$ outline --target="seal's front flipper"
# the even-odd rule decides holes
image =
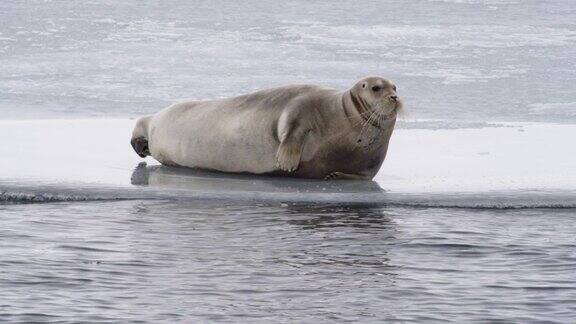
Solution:
[[[300,161],[302,150],[302,141],[299,141],[294,138],[291,138],[286,140],[280,144],[276,155],[277,163],[277,167],[284,171],[291,172],[295,171],[298,167]]]
[[[357,174],[350,174],[339,172],[332,172],[325,177],[324,180],[371,180],[371,177]]]
[[[298,122],[294,120],[294,116],[284,115],[280,118],[278,129],[280,144],[277,150],[276,155],[277,167],[283,171],[292,172],[296,170],[299,166],[303,148],[305,137],[309,133],[309,129],[305,128]]]
[[[143,158],[149,155],[150,155],[148,143],[147,139],[143,137],[135,137],[137,138],[132,138],[131,143],[132,146],[135,151],[139,156]]]

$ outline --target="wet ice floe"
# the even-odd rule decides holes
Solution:
[[[505,123],[483,127],[447,129],[417,129],[400,127],[393,136],[388,156],[380,172],[372,182],[331,182],[219,174],[160,166],[149,157],[145,165],[132,151],[129,141],[133,120],[48,120],[44,121],[0,121],[0,137],[9,139],[0,149],[0,202],[34,202],[133,199],[224,199],[263,202],[352,203],[415,206],[489,208],[576,207],[576,147],[569,142],[576,131],[576,126],[527,123]]]

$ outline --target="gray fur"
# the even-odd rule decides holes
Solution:
[[[385,157],[396,118],[396,111],[402,107],[391,82],[378,76],[360,80],[351,90],[341,91],[310,85],[295,85],[264,90],[250,94],[222,100],[185,102],[173,105],[154,115],[139,119],[133,133],[133,138],[146,138],[149,154],[163,164],[231,172],[242,172],[258,174],[276,174],[307,178],[352,179],[371,179],[378,171]],[[353,95],[361,101],[362,108],[354,104]],[[372,91],[376,84],[381,87],[381,91]]]

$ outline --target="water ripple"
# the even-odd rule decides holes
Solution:
[[[7,241],[0,256],[0,300],[11,307],[0,307],[0,317],[3,321],[104,322],[226,322],[327,321],[406,322],[450,321],[457,322],[532,322],[537,321],[570,322],[576,309],[576,281],[572,273],[576,263],[573,214],[565,210],[481,210],[297,204],[231,204],[215,201],[162,201],[130,200],[95,203],[65,202],[54,204],[5,205],[0,211],[0,239]]]

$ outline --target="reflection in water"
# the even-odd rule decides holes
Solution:
[[[382,208],[357,205],[331,205],[321,206],[305,204],[295,204],[287,206],[288,212],[298,218],[289,220],[288,223],[301,226],[306,229],[315,229],[329,227],[345,227],[347,226],[359,228],[374,229],[384,229],[389,230],[393,229],[395,225],[390,217],[386,215]],[[304,218],[298,217],[302,215],[309,216]]]
[[[285,207],[287,223],[303,230],[311,236],[320,238],[317,244],[308,246],[292,256],[278,260],[292,266],[301,267],[321,264],[332,267],[334,271],[348,271],[352,269],[391,278],[396,277],[396,268],[390,264],[389,247],[396,241],[397,225],[383,208],[355,205],[350,206],[338,205],[295,204]],[[381,283],[387,286],[393,286],[393,282]]]
[[[187,248],[177,246],[185,244],[196,249],[200,246],[205,253],[212,255],[234,255],[238,253],[234,258],[260,260],[265,263],[265,271],[286,271],[290,269],[299,269],[299,271],[314,271],[318,269],[335,274],[344,275],[348,273],[383,276],[380,281],[381,288],[394,284],[384,277],[392,278],[396,277],[397,267],[391,264],[390,249],[397,240],[399,233],[398,226],[391,215],[388,215],[386,209],[359,205],[350,206],[334,204],[296,203],[292,204],[262,203],[257,204],[223,201],[206,200],[190,202],[162,202],[137,204],[132,212],[136,217],[147,219],[145,223],[134,223],[131,232],[140,233],[150,231],[148,222],[164,224],[160,226],[173,236],[181,237],[177,242],[170,243],[173,248],[181,251]]]
[[[161,166],[147,166],[142,162],[135,169],[132,176],[132,184],[142,186],[161,188],[177,188],[192,191],[215,192],[224,197],[224,202],[205,200],[192,206],[187,204],[170,204],[169,209],[174,213],[191,217],[188,221],[210,218],[210,222],[219,215],[229,215],[237,235],[238,228],[256,229],[263,224],[288,224],[307,231],[296,236],[311,235],[310,229],[316,233],[304,240],[300,239],[294,242],[296,248],[290,253],[276,253],[275,262],[298,267],[320,263],[351,267],[367,267],[384,274],[389,274],[387,263],[388,259],[387,244],[395,238],[396,224],[385,212],[383,208],[372,206],[371,195],[383,196],[383,191],[375,181],[324,181],[222,173],[199,170]],[[262,192],[292,203],[278,205],[276,199],[260,200],[258,206],[237,201],[230,205],[229,194],[245,195],[251,192]],[[285,225],[279,225],[282,232],[277,238],[283,240],[285,247],[289,247],[293,232],[285,232]],[[167,207],[157,206],[159,214],[163,215]],[[335,200],[328,201],[324,198],[328,195],[337,195]],[[355,196],[365,197],[365,200],[353,200]],[[275,228],[265,225],[269,231]],[[289,237],[282,237],[286,233],[290,233]]]

